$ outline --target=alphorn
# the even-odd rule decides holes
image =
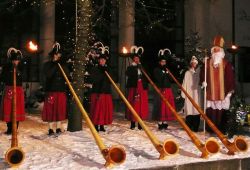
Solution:
[[[142,67],[141,70],[150,83],[159,95],[164,102],[169,108],[172,112],[176,118],[177,120],[184,129],[191,139],[192,141],[201,152],[202,153],[201,157],[204,158],[208,158],[209,154],[214,154],[218,152],[219,150],[219,145],[217,141],[213,138],[209,138],[204,144],[200,141],[186,124],[182,118],[180,117],[176,111],[162,94],[160,90],[151,79]]]
[[[105,72],[106,76],[107,76],[111,83],[114,87],[124,102],[135,118],[139,123],[146,133],[148,137],[151,141],[156,149],[160,154],[159,159],[161,159],[162,160],[167,158],[167,156],[169,156],[177,154],[179,151],[179,147],[175,141],[169,139],[164,141],[163,144],[154,136],[142,120],[126,98],[123,94],[119,88],[114,82],[106,70]]]
[[[17,129],[16,118],[16,67],[14,64],[13,71],[13,90],[12,107],[12,113],[11,117],[12,125],[12,132],[11,147],[12,148],[8,149],[5,155],[5,159],[8,164],[12,167],[17,167],[23,162],[25,155],[23,151],[20,147],[18,147]]]
[[[126,155],[124,147],[119,145],[116,145],[109,148],[106,147],[103,142],[95,128],[88,115],[81,103],[71,84],[68,79],[63,69],[59,63],[58,64],[58,65],[63,75],[63,76],[67,83],[72,94],[81,113],[85,120],[87,125],[90,129],[97,145],[98,145],[100,151],[106,161],[105,166],[106,167],[111,167],[116,164],[120,164],[124,162],[126,158]]]
[[[184,93],[188,98],[193,105],[210,127],[216,134],[221,141],[228,150],[228,154],[231,155],[232,155],[237,151],[247,151],[248,147],[248,145],[244,138],[240,136],[236,137],[234,140],[234,142],[230,142],[227,138],[214,124],[206,115],[203,111],[199,106],[192,98],[182,86],[170,71],[167,67],[166,70],[170,76],[176,83],[178,86]]]

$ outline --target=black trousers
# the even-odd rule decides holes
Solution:
[[[188,126],[192,131],[197,132],[198,132],[199,127],[200,123],[200,115],[188,115],[187,114],[186,119],[185,121]]]
[[[223,110],[221,110],[209,108],[207,109],[206,110],[206,114],[207,116],[214,124],[222,133],[225,133],[226,129],[227,115],[227,110],[221,109]],[[211,128],[206,124],[206,130],[209,132],[213,132]]]
[[[12,122],[6,122],[7,126],[7,130],[8,132],[12,132]],[[17,130],[18,128],[19,122],[17,120],[16,124],[17,122]]]

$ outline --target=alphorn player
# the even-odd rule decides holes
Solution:
[[[53,46],[52,50],[49,53],[50,60],[45,63],[44,66],[43,71],[45,78],[45,99],[44,106],[42,112],[42,120],[46,122],[48,122],[48,135],[50,136],[55,134],[55,132],[58,134],[62,133],[61,121],[65,120],[67,118],[66,113],[67,112],[66,103],[67,99],[66,94],[66,84],[63,76],[58,65],[58,63],[60,63],[64,70],[66,74],[68,74],[68,70],[65,64],[61,62],[61,58],[62,52],[60,48],[60,44],[56,42]],[[55,123],[56,125],[56,131],[53,130],[53,127]]]
[[[92,69],[90,73],[90,79],[92,83],[92,89],[90,98],[91,102],[90,110],[91,118],[92,121],[95,126],[95,127],[98,132],[100,131],[104,132],[106,131],[104,125],[107,125],[112,123],[113,117],[113,105],[111,91],[111,85],[109,81],[107,76],[105,75],[105,71],[109,73],[110,75],[110,70],[106,62],[108,61],[109,55],[108,47],[106,46],[102,46],[98,48],[100,53],[99,57],[98,58],[98,65],[92,68]]]
[[[194,56],[193,55],[189,64],[189,68],[185,73],[185,75],[183,81],[182,86],[197,104],[200,104],[200,88],[199,84],[200,74],[200,69],[196,66],[198,66],[198,61],[196,57]],[[198,111],[194,108],[192,103],[190,101],[186,96],[182,90],[181,94],[182,98],[186,99],[185,100],[184,107],[184,112],[186,116],[185,121],[186,123],[192,131],[197,132],[198,132],[199,127],[200,123],[200,115]]]
[[[226,111],[229,110],[230,103],[230,99],[234,91],[235,87],[235,83],[233,67],[230,62],[225,59],[225,53],[223,48],[224,44],[224,40],[223,37],[218,35],[214,39],[213,46],[211,49],[211,57],[207,61],[207,66],[206,70],[207,74],[207,78],[208,79],[204,80],[204,74],[205,70],[203,67],[201,74],[200,73],[201,78],[202,86],[207,88],[207,105],[206,114],[219,129],[223,132],[224,130],[225,123],[224,119],[226,115]],[[207,131],[212,132],[208,125],[207,127]]]
[[[132,63],[131,65],[127,67],[126,73],[127,77],[127,83],[126,87],[128,88],[128,100],[140,117],[143,120],[147,119],[149,110],[148,109],[148,83],[146,77],[145,77],[140,69],[141,68],[141,64],[140,59],[144,51],[142,47],[131,46],[131,51]],[[126,111],[126,118],[131,121],[131,124],[130,129],[135,129],[136,125],[136,120],[132,115],[128,109]],[[141,130],[142,128],[138,122],[138,129]]]
[[[7,57],[8,55],[8,60],[6,65],[4,65],[1,75],[1,81],[3,81],[4,85],[5,85],[3,97],[1,104],[0,118],[1,120],[6,122],[7,124],[7,131],[4,133],[8,135],[12,134],[12,126],[11,115],[12,111],[13,85],[13,67],[16,67],[16,100],[17,98],[16,107],[16,115],[17,127],[18,129],[19,121],[24,121],[25,119],[25,111],[24,94],[22,86],[22,67],[21,63],[22,55],[21,51],[14,48],[9,48],[8,50]]]
[[[174,95],[173,94],[169,77],[166,70],[167,59],[170,57],[171,53],[169,49],[164,49],[159,51],[158,56],[158,65],[154,70],[154,76],[155,82],[157,86],[161,91],[161,92],[174,109],[175,109]],[[167,129],[168,126],[167,121],[171,121],[176,119],[175,118],[173,114],[169,108],[165,103],[165,102],[161,100],[160,96],[157,94],[155,94],[153,110],[153,119],[157,120],[158,122],[158,129],[160,130]]]

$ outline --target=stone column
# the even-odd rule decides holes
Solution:
[[[43,81],[42,76],[43,78],[42,67],[44,62],[48,61],[48,54],[52,48],[53,45],[55,40],[55,1],[53,0],[49,1],[46,1],[46,3],[42,1],[41,0],[40,15],[40,28],[39,47],[39,51],[41,51],[40,56],[39,66],[40,74],[40,82],[42,82]]]
[[[135,1],[133,0],[120,0],[119,3],[119,46],[118,50],[120,54],[123,47],[126,47],[128,51],[133,44],[134,46],[134,19],[135,11],[134,13]],[[118,72],[119,81],[120,85],[122,91],[125,92],[125,78],[126,80],[125,71],[128,64],[128,59],[123,58],[119,57]]]
[[[230,1],[226,0],[210,0],[206,1],[194,0],[186,0],[185,3],[185,35],[189,34],[190,30],[196,31],[200,33],[201,39],[201,45],[205,48],[211,49],[212,43],[214,36],[218,35],[219,34],[223,36],[226,42],[226,45],[230,44],[232,40],[232,7],[231,0]]]

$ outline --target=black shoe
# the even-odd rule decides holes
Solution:
[[[4,133],[7,135],[11,135],[12,133],[12,122],[6,122],[7,127],[7,131]]]
[[[48,130],[48,135],[50,136],[54,134],[54,131],[51,129]]]
[[[167,123],[163,123],[163,125],[162,123],[163,129],[167,129],[168,128],[168,124]]]
[[[57,128],[56,131],[57,134],[61,134],[62,132],[60,128]]]
[[[5,133],[4,131],[4,134],[9,135],[13,134],[12,133],[12,131],[8,129]]]
[[[131,124],[130,129],[133,130],[135,129],[135,122],[131,121]]]
[[[140,124],[138,122],[138,129],[141,130],[142,130],[142,128]]]
[[[158,124],[158,129],[161,130],[163,129],[163,124]]]
[[[100,131],[106,132],[105,128],[104,130],[104,125],[100,125]]]
[[[97,125],[95,125],[95,128],[98,133],[99,131],[99,126]]]

